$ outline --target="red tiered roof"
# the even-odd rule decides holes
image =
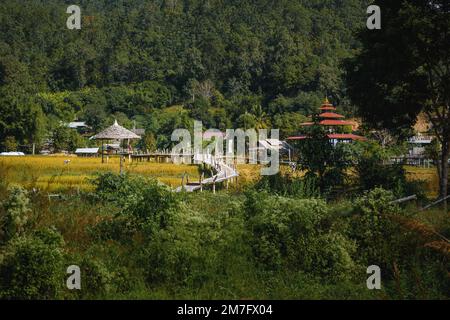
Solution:
[[[323,119],[318,123],[323,126],[354,126],[356,122],[345,120],[341,120],[345,118],[344,116],[334,112],[326,112],[329,110],[336,110],[336,108],[329,102],[327,97],[322,105],[321,104],[320,110],[324,111],[318,117]],[[332,133],[327,135],[330,139],[345,140],[365,140],[365,138],[354,134],[346,134]],[[293,137],[288,138],[288,140],[302,140],[307,138],[306,134],[301,136]],[[314,122],[305,122],[300,125],[303,126],[309,126],[314,125]]]
[[[338,126],[343,125],[341,126],[349,125],[353,126],[355,123],[352,121],[343,120],[325,119],[327,120],[322,120],[318,123],[321,125],[326,126]],[[301,124],[303,126],[310,126],[314,124],[314,122],[306,122]]]
[[[367,139],[363,137],[353,134],[329,134],[327,135],[329,139],[346,140],[356,140],[363,141]],[[287,140],[303,140],[309,138],[305,135],[301,135],[303,136],[296,136],[287,138]]]
[[[348,125],[352,125],[355,123],[351,121],[341,120],[323,120],[319,122],[321,125],[330,126],[337,126],[344,125],[342,126]]]
[[[322,110],[336,110],[336,109],[329,101],[327,97],[324,102],[319,109]]]
[[[319,115],[320,118],[327,118],[334,119],[341,118],[345,118],[345,116],[335,113],[331,112],[330,112],[325,112]]]

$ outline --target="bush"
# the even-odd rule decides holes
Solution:
[[[97,178],[92,181],[96,188],[95,195],[105,202],[117,205],[122,211],[126,211],[130,207],[143,200],[142,195],[142,188],[146,183],[146,179],[139,176],[134,176],[132,177],[127,174],[120,175],[110,172],[99,174]]]
[[[395,259],[395,250],[396,246],[394,239],[400,232],[398,224],[387,217],[390,215],[397,215],[401,212],[398,205],[389,203],[395,199],[393,192],[384,190],[385,189],[377,188],[368,192],[354,202],[354,214],[351,219],[351,237],[357,240],[358,244],[358,256],[361,262],[365,265],[369,265],[374,264],[379,265],[386,264],[391,259]]]
[[[264,191],[270,191],[278,194],[284,196],[293,196],[299,198],[318,198],[320,195],[320,191],[318,187],[318,182],[316,178],[310,176],[299,178],[294,177],[290,174],[283,174],[279,172],[278,174],[274,175],[267,176],[263,176],[258,182],[255,187],[257,190]]]
[[[154,285],[163,283],[170,284],[170,286],[184,285],[188,284],[193,285],[198,281],[193,276],[196,272],[198,277],[204,270],[197,264],[201,264],[202,256],[201,257],[202,249],[197,234],[193,232],[191,233],[182,228],[175,228],[178,230],[166,230],[158,232],[154,237],[153,241],[149,242],[143,251],[143,263],[146,267],[144,272],[146,280],[149,284]],[[203,276],[199,276],[203,280]]]
[[[113,203],[120,209],[116,217],[116,221],[102,223],[98,227],[105,231],[109,230],[114,231],[124,226],[125,232],[119,232],[124,235],[128,235],[133,232],[140,231],[144,231],[146,235],[150,236],[160,229],[168,227],[177,209],[179,208],[180,202],[177,194],[171,191],[168,187],[161,185],[155,179],[145,179],[141,177],[133,177],[126,175],[118,175],[110,173],[106,173],[99,176],[94,182],[96,185],[96,192],[101,199]],[[103,237],[117,239],[117,235],[113,234],[109,235],[103,232]]]
[[[278,269],[284,266],[294,271],[302,270],[308,272],[334,280],[345,278],[353,267],[353,262],[351,256],[354,251],[353,243],[340,234],[330,231],[327,221],[329,211],[324,201],[315,199],[305,199],[301,200],[270,196],[266,193],[248,193],[246,203],[247,227],[252,234],[251,243],[256,260],[264,267],[270,269]]]
[[[3,220],[1,230],[0,239],[7,241],[13,237],[22,234],[24,231],[25,226],[28,220],[28,213],[31,211],[30,206],[30,202],[26,190],[19,186],[12,186],[7,189],[9,194],[7,199],[1,204],[4,211],[4,215],[1,220]]]
[[[139,225],[146,229],[144,230],[150,234],[151,234],[161,229],[167,228],[171,223],[176,212],[180,207],[180,202],[178,198],[178,195],[166,187],[159,185],[156,180],[152,180],[142,187],[142,200],[130,207],[128,211],[124,211],[122,214],[127,215],[131,215]]]
[[[403,164],[387,164],[390,156],[390,151],[383,148],[375,142],[358,142],[352,146],[355,153],[355,168],[359,181],[359,185],[362,190],[371,190],[377,187],[393,191],[396,197],[400,197],[415,194],[420,198],[424,198],[424,189],[420,181],[407,181],[406,174]]]
[[[100,297],[105,295],[109,292],[111,284],[111,274],[102,262],[96,259],[88,257],[84,257],[80,264],[81,280],[81,290],[83,297],[87,298],[96,297]]]
[[[61,237],[56,232],[48,230],[36,233],[33,237],[21,237],[11,240],[6,248],[4,256],[0,263],[0,296],[5,299],[56,299],[60,296],[64,279],[63,254],[61,246],[62,242]]]
[[[324,278],[333,282],[345,280],[351,278],[351,272],[356,268],[352,257],[356,249],[355,243],[339,233],[333,232],[327,232],[312,238],[301,237],[296,243],[298,249],[293,251],[291,264],[300,266],[302,270],[316,276]]]

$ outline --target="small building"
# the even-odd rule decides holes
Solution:
[[[69,122],[67,125],[68,128],[76,130],[79,133],[84,135],[90,133],[91,129],[92,128],[85,123],[87,122],[81,121],[75,121],[73,122]]]
[[[425,149],[427,145],[431,144],[433,137],[427,135],[423,135],[419,133],[415,136],[411,137],[408,141],[409,149],[409,155],[416,156],[420,156],[424,154],[425,153]]]
[[[73,129],[86,128],[88,127],[85,122],[77,121],[73,121],[75,122],[70,122],[66,125],[70,128]]]
[[[279,152],[280,158],[291,162],[292,155],[293,153],[293,149],[291,145],[284,141],[278,139],[274,139],[268,138],[269,139],[258,140],[258,148],[250,148],[249,151],[257,151],[259,154],[258,158],[263,160],[266,158],[267,152],[273,150]]]
[[[22,152],[2,152],[1,151],[0,156],[23,156],[26,155]]]
[[[104,141],[114,140],[115,141],[119,141],[119,147],[122,141],[127,140],[127,146],[128,144],[127,151],[122,149],[122,154],[129,153],[130,155],[131,151],[130,140],[136,139],[140,139],[142,138],[129,130],[119,125],[116,119],[113,125],[107,128],[101,132],[89,138],[91,140],[102,140],[102,147],[101,151],[102,157],[102,163],[104,163]],[[121,171],[122,173],[122,166]]]
[[[331,104],[327,97],[319,109],[320,111],[318,117],[319,119],[318,124],[323,127],[329,132],[328,137],[334,146],[339,142],[345,142],[360,141],[367,140],[363,137],[355,134],[352,132],[355,131],[358,126],[358,124],[354,121],[345,120],[345,117],[343,115],[336,113],[336,108]],[[287,138],[287,140],[294,141],[299,140],[303,140],[308,139],[308,135],[303,134]],[[303,127],[311,126],[315,124],[312,120],[309,122],[299,124]],[[346,133],[345,127],[346,127],[350,130]]]
[[[77,148],[75,152],[75,153],[77,156],[86,157],[97,157],[99,153],[99,149],[98,147],[96,148]]]

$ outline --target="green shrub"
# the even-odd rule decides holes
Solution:
[[[106,295],[110,290],[112,277],[109,271],[102,262],[96,259],[89,257],[84,257],[80,264],[81,280],[81,293],[84,298],[101,297]]]
[[[118,175],[110,173],[106,173],[99,176],[94,182],[96,185],[96,193],[104,200],[116,204],[119,209],[118,215],[121,220],[120,224],[125,224],[128,230],[134,230],[136,231],[145,229],[145,233],[150,235],[160,229],[168,226],[180,202],[178,196],[167,187],[159,184],[157,180],[125,175]],[[116,229],[117,223],[113,222],[111,223],[104,223],[102,227]]]
[[[294,177],[290,174],[284,174],[279,172],[279,173],[275,175],[265,176],[262,177],[255,186],[256,189],[262,191],[268,191],[284,196],[293,196],[297,198],[318,198],[320,195],[320,190],[318,187],[318,183],[317,179],[312,176],[307,176],[302,178],[298,178]]]
[[[355,243],[339,233],[333,232],[328,232],[310,238],[302,237],[296,242],[296,249],[292,253],[291,264],[300,266],[301,270],[305,271],[314,276],[321,277],[333,282],[340,281],[351,278],[351,272],[356,268],[352,257],[356,248]]]
[[[323,200],[311,199],[292,199],[275,196],[271,196],[266,193],[254,193],[248,193],[246,203],[247,227],[252,235],[250,242],[256,259],[263,267],[274,270],[279,269],[283,266],[292,270],[302,270],[320,276],[326,277],[333,280],[338,280],[346,277],[354,266],[351,256],[354,251],[354,244],[344,236],[335,232],[330,232],[328,223],[325,222],[329,216],[329,211],[326,204]]]
[[[3,217],[1,217],[2,223],[0,235],[0,239],[3,239],[3,241],[7,241],[13,237],[21,235],[24,231],[28,218],[29,212],[31,211],[30,206],[30,201],[26,190],[19,186],[14,185],[8,188],[8,196],[6,200],[1,203],[4,213]]]
[[[406,175],[406,171],[403,164],[388,164],[392,152],[389,149],[383,148],[378,144],[374,142],[359,142],[351,146],[354,152],[355,164],[355,168],[358,178],[359,187],[363,190],[371,190],[378,187],[393,191],[396,197],[400,197],[415,194],[421,199],[425,198],[423,186],[425,182],[417,181],[408,181]]]
[[[117,241],[124,244],[132,244],[133,235],[138,231],[136,225],[133,220],[129,219],[129,217],[120,216],[116,216],[112,219],[104,220],[91,227],[87,228],[91,238],[97,241],[105,241],[112,240]]]
[[[147,181],[145,178],[138,176],[130,176],[126,174],[121,175],[110,172],[99,174],[97,178],[92,181],[96,188],[95,195],[100,198],[103,202],[115,204],[123,211],[127,210],[130,207],[143,200],[142,197],[142,189]]]
[[[53,231],[44,231],[38,233],[32,237],[25,236],[12,239],[6,248],[5,253],[0,263],[0,296],[5,299],[56,299],[60,296],[65,276],[63,262],[64,258],[61,246],[61,238]]]
[[[397,223],[388,218],[388,215],[397,215],[402,212],[397,205],[389,203],[395,199],[394,193],[380,188],[376,188],[354,201],[354,214],[351,219],[351,237],[358,242],[358,258],[366,265],[376,264],[377,265],[385,264],[390,260],[394,260],[396,256],[394,255],[397,247],[396,238],[400,233],[400,229]]]
[[[152,180],[142,187],[141,195],[142,199],[131,206],[126,211],[122,211],[123,215],[132,216],[138,224],[142,226],[149,235],[161,229],[167,228],[170,224],[177,210],[180,209],[180,202],[178,198],[178,195],[168,188],[158,184],[157,180]]]
[[[193,277],[194,273],[204,272],[198,264],[202,258],[201,253],[202,249],[196,233],[185,230],[177,227],[177,231],[173,230],[164,230],[155,234],[154,240],[148,243],[143,252],[144,261],[143,262],[146,267],[144,272],[147,282],[152,285],[164,283],[170,286],[184,285],[188,284],[192,285],[197,281]]]

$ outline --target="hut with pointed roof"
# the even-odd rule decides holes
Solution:
[[[119,141],[128,140],[128,146],[130,140],[135,139],[140,139],[141,137],[133,132],[119,125],[115,119],[114,124],[97,134],[91,137],[90,139],[95,140],[102,140],[102,164],[104,161],[104,150],[103,146],[105,140],[117,140]]]

